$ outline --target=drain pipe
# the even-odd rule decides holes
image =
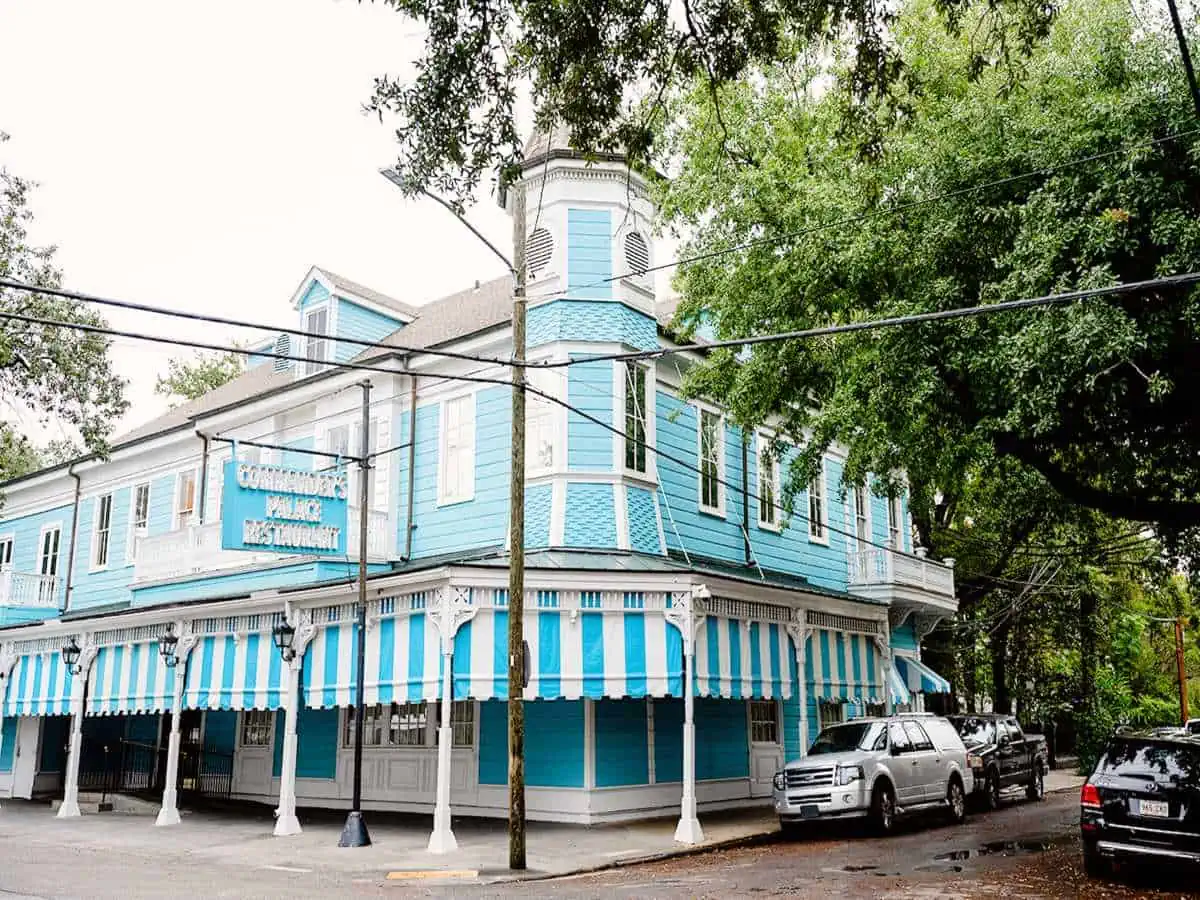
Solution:
[[[410,401],[408,447],[408,460],[405,537],[405,547],[402,561],[407,562],[411,557],[414,522],[415,452],[416,445],[415,434],[418,382],[416,375],[410,373]]]
[[[742,518],[743,528],[745,565],[748,567],[754,564],[752,549],[749,533],[748,468],[748,451],[749,439],[744,429],[741,444],[742,484]]]
[[[196,522],[203,525],[206,521],[207,478],[208,474],[210,437],[196,428],[195,434],[202,439],[203,447],[200,474],[197,487],[198,492],[197,505],[198,514]]]
[[[76,463],[72,462],[68,468],[68,473],[75,481],[71,530],[69,546],[66,579],[63,605],[60,609],[60,614],[69,609],[72,591],[73,574],[76,548],[81,494],[81,476],[75,472]]]

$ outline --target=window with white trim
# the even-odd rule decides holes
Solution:
[[[60,545],[61,541],[61,529],[58,525],[42,529],[40,538],[39,561],[38,573],[45,576],[54,576],[58,575]]]
[[[867,703],[865,706],[865,716],[873,718],[881,718],[885,716],[886,712],[886,705],[883,703]]]
[[[270,747],[272,742],[272,726],[274,719],[274,710],[265,710],[249,709],[242,712],[240,742],[242,747]]]
[[[174,525],[174,530],[179,530],[187,527],[194,523],[196,511],[197,474],[195,470],[187,470],[177,474],[176,481],[176,495]]]
[[[819,473],[810,481],[808,491],[809,506],[808,525],[809,539],[813,541],[824,542],[828,541],[827,518],[827,507],[825,485],[825,470],[824,459],[822,459]]]
[[[0,571],[5,571],[11,569],[14,547],[14,537],[10,536],[6,536],[0,539]]]
[[[429,705],[424,701],[410,703],[375,704],[364,707],[363,732],[363,747],[398,746],[428,746]],[[355,712],[352,708],[346,710],[343,739],[345,747],[353,747],[355,736]]]
[[[721,491],[723,446],[723,422],[720,414],[701,407],[699,414],[699,444],[700,492],[699,505],[701,510],[723,515],[723,496]]]
[[[559,417],[557,404],[543,396],[560,397],[561,376],[557,370],[528,368],[526,372],[527,385],[534,390],[526,392],[526,474],[541,474],[552,470],[555,464],[556,448],[558,441]]]
[[[457,700],[452,702],[451,713],[451,725],[454,747],[463,748],[469,748],[474,746],[475,736],[475,702],[470,700]],[[438,710],[438,721],[440,724],[440,704]]]
[[[646,452],[647,430],[647,367],[632,361],[626,361],[625,369],[624,466],[628,470],[645,474],[647,469]]]
[[[867,549],[870,543],[869,496],[866,488],[859,486],[852,490],[854,510],[855,533],[858,551],[862,551]]]
[[[149,516],[150,482],[144,482],[134,486],[131,496],[129,534],[126,546],[126,562],[132,562],[135,558],[138,544],[148,533]]]
[[[888,520],[888,545],[897,550],[903,549],[901,532],[902,512],[902,501],[899,495],[889,497],[887,502]]]
[[[445,504],[467,501],[474,497],[474,480],[475,394],[468,395],[447,399],[442,403],[441,444],[438,503]]]
[[[329,342],[327,338],[329,327],[329,310],[327,306],[307,311],[304,318],[304,331],[311,335],[304,338],[303,350],[301,355],[310,361],[302,362],[302,371],[304,375],[316,374],[324,369],[329,357]]]
[[[750,715],[751,743],[779,744],[778,704],[773,700],[752,700],[750,704]]]
[[[822,730],[827,727],[845,722],[845,703],[841,701],[827,701],[823,700],[818,703],[819,717],[819,723]]]
[[[774,530],[778,529],[777,491],[778,487],[778,460],[771,451],[768,440],[761,434],[758,439],[759,445],[758,474],[758,522],[760,527]]]
[[[106,568],[109,561],[109,555],[113,497],[111,493],[97,497],[94,502],[92,548],[91,564],[93,568]]]

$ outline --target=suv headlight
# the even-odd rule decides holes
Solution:
[[[982,768],[984,763],[981,756],[974,754],[967,754],[966,761],[969,768],[976,769]]]
[[[785,773],[781,771],[776,773],[773,778],[773,785],[776,790],[784,790],[786,787],[786,780]]]
[[[839,766],[837,774],[837,784],[840,786],[848,785],[864,778],[863,769],[859,766]]]

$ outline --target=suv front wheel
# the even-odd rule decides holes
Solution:
[[[885,782],[881,782],[875,786],[872,796],[870,811],[870,820],[876,832],[881,835],[890,835],[895,828],[896,806],[895,795],[891,785]]]

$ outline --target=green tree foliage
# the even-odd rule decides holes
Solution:
[[[0,422],[0,482],[38,467],[43,457],[18,430],[19,420],[53,422],[79,433],[88,451],[104,451],[106,436],[128,406],[123,396],[125,381],[113,374],[109,358],[110,341],[99,335],[76,332],[64,327],[0,318],[0,395],[6,410]],[[60,284],[60,273],[53,263],[54,248],[31,244],[28,231],[32,216],[27,203],[32,184],[0,166],[0,277],[53,288]],[[104,325],[104,320],[83,304],[67,299],[0,288],[0,313],[90,325]],[[9,138],[0,132],[0,146]]]
[[[246,369],[242,354],[232,352],[222,353],[200,351],[186,359],[175,358],[169,361],[167,375],[156,378],[155,393],[164,396],[175,399],[172,406],[184,401],[194,400],[240,375]]]
[[[897,45],[923,87],[871,112],[883,124],[877,155],[866,157],[841,136],[839,98],[855,75],[837,67],[779,67],[725,90],[720,122],[706,88],[692,93],[671,136],[680,174],[662,185],[661,198],[667,222],[691,235],[683,254],[711,254],[681,268],[682,316],[710,316],[718,337],[735,337],[929,311],[1200,270],[1200,177],[1194,119],[1172,36],[1150,20],[1138,24],[1128,6],[1108,0],[1081,0],[1065,7],[1048,37],[1019,68],[986,69],[976,81],[964,75],[973,52],[970,38],[947,37],[920,0],[904,8],[897,19]],[[1195,435],[1200,433],[1200,367],[1195,366],[1200,293],[1191,287],[830,339],[757,346],[750,355],[717,352],[689,380],[690,391],[721,397],[746,424],[779,417],[792,438],[806,437],[798,484],[813,470],[821,452],[835,439],[849,447],[848,478],[906,470],[931,511],[939,491],[954,496],[971,478],[1000,465],[1037,477],[1069,502],[1120,519],[1152,523],[1168,537],[1200,526],[1200,467],[1195,466]],[[723,149],[728,140],[756,150],[753,162],[732,165]],[[1114,152],[1087,164],[1063,164]]]
[[[570,133],[572,145],[588,152],[624,148],[638,163],[651,161],[654,118],[664,97],[675,87],[700,77],[713,92],[759,65],[793,59],[797,52],[833,39],[851,46],[853,63],[846,82],[853,102],[882,95],[895,83],[912,83],[903,50],[889,35],[896,22],[892,5],[874,0],[758,0],[749,4],[724,0],[608,0],[529,0],[516,4],[500,0],[385,0],[387,5],[425,25],[425,51],[412,78],[377,78],[369,109],[398,117],[399,168],[411,192],[430,187],[465,202],[486,173],[510,170],[522,154],[515,113],[528,86],[539,126],[562,124]],[[936,19],[957,33],[971,9],[982,10],[983,22],[971,25],[972,51],[963,61],[970,73],[1029,45],[1045,31],[1058,4],[1033,0],[936,0]]]

